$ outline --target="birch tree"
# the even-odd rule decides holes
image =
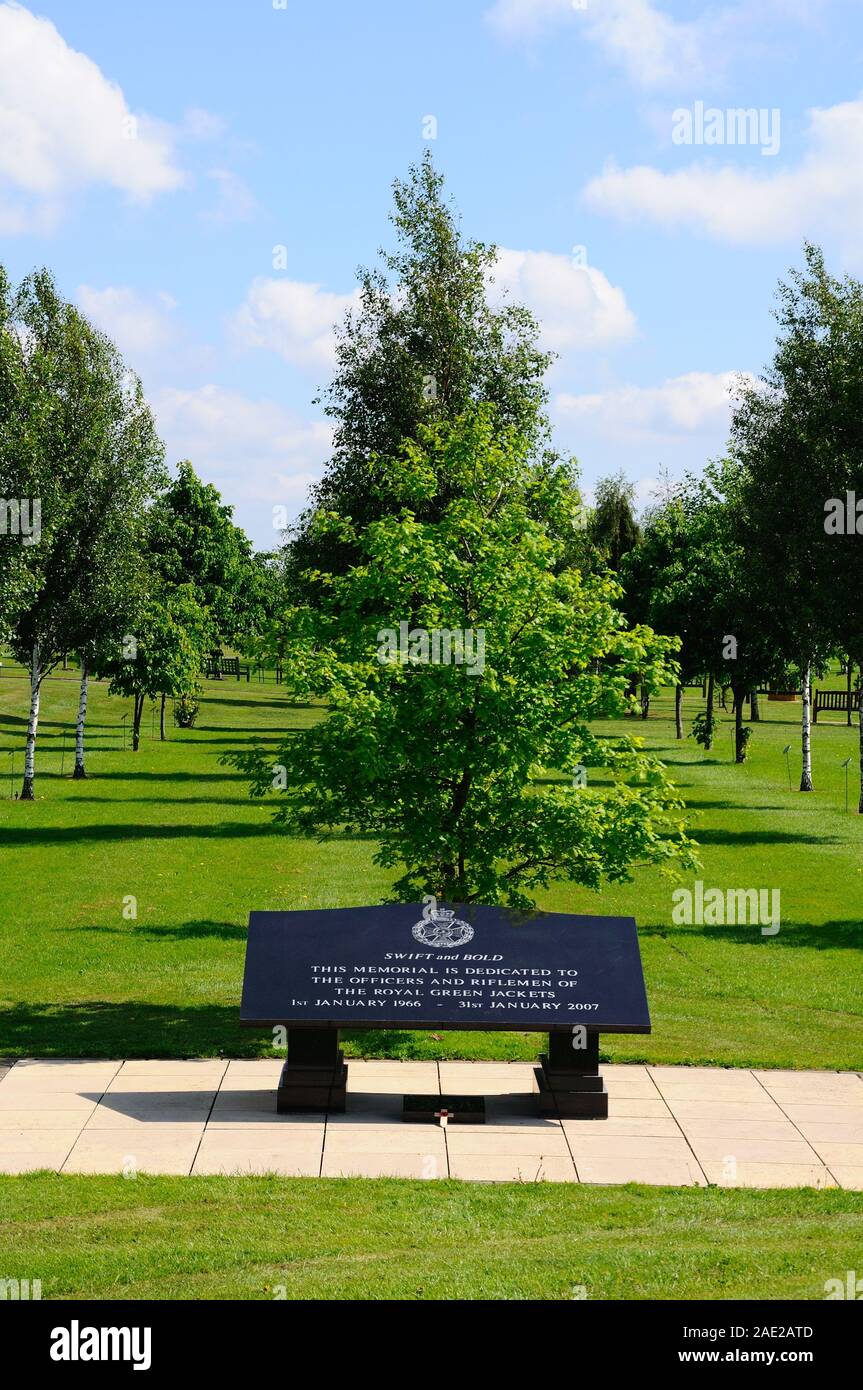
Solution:
[[[773,360],[757,383],[742,384],[732,428],[732,451],[742,467],[740,543],[756,590],[766,597],[774,617],[778,642],[801,675],[801,792],[813,791],[811,720],[811,675],[839,647],[837,607],[844,601],[837,589],[848,583],[841,571],[841,549],[825,531],[825,505],[851,475],[860,487],[863,434],[859,411],[863,378],[861,286],[852,280],[837,281],[827,274],[821,250],[809,244],[804,249],[804,266],[779,285],[776,315],[779,331]]]
[[[70,650],[87,651],[122,621],[135,588],[142,511],[159,471],[161,448],[138,381],[128,372],[112,345],[60,296],[46,270],[29,276],[13,294],[5,277],[2,283],[2,375],[0,379],[0,478],[5,496],[24,502],[39,519],[38,533],[0,536],[0,567],[18,593],[9,623],[11,647],[30,672],[30,703],[21,800],[33,800],[36,770],[35,757],[43,679]],[[84,662],[78,724],[81,776],[88,662]]]

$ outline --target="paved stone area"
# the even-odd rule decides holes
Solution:
[[[69,1173],[253,1174],[454,1178],[482,1181],[553,1181],[766,1187],[803,1186],[863,1189],[863,1079],[859,1074],[608,1065],[602,1067],[611,1100],[608,1120],[548,1120],[536,1115],[533,1070],[530,1065],[459,1062],[350,1061],[348,1108],[343,1115],[277,1116],[274,1103],[281,1061],[165,1060],[63,1060],[20,1060],[0,1077],[0,1173],[18,1173],[43,1167]],[[482,1126],[405,1124],[400,1117],[403,1093],[485,1094],[488,1122]]]

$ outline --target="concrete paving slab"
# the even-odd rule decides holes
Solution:
[[[74,1172],[259,1173],[465,1178],[476,1181],[568,1181],[686,1185],[714,1182],[738,1186],[841,1185],[863,1189],[863,1081],[857,1073],[799,1073],[603,1064],[602,1070],[610,1096],[608,1120],[553,1119],[538,1115],[532,1065],[519,1063],[351,1061],[346,1113],[276,1114],[275,1093],[282,1059],[137,1059],[126,1063],[83,1058],[18,1061],[0,1080],[0,1173],[45,1168]],[[486,1095],[486,1125],[408,1125],[402,1121],[402,1096],[414,1092]]]
[[[863,1123],[830,1123],[801,1121],[795,1126],[798,1130],[810,1143],[827,1142],[840,1143],[863,1144]]]
[[[591,1160],[606,1156],[611,1158],[659,1161],[663,1160],[695,1162],[692,1151],[684,1139],[635,1137],[631,1136],[596,1136],[574,1135],[567,1128],[567,1136],[572,1154],[578,1167],[582,1159]]]
[[[496,1155],[536,1157],[570,1157],[570,1151],[565,1134],[561,1132],[545,1132],[540,1135],[518,1131],[500,1132],[471,1126],[471,1133],[462,1133],[462,1126],[447,1126],[447,1146],[451,1159],[457,1156],[468,1155],[492,1156]]]
[[[95,1103],[87,1102],[84,1109],[67,1110],[47,1109],[41,1110],[33,1107],[0,1111],[0,1143],[4,1134],[12,1132],[26,1133],[44,1130],[56,1130],[61,1127],[71,1127],[75,1124],[80,1130],[85,1125],[96,1109]]]
[[[369,1126],[346,1126],[328,1130],[326,1138],[326,1151],[328,1155],[338,1155],[384,1151],[395,1154],[435,1154],[445,1161],[447,1150],[447,1144],[442,1131],[425,1125],[410,1124],[393,1133],[393,1126],[386,1129]]]
[[[863,1143],[831,1143],[814,1143],[810,1145],[817,1155],[818,1159],[833,1170],[838,1167],[860,1167],[863,1171]]]
[[[213,1145],[209,1141],[202,1143],[194,1162],[192,1174],[196,1176],[246,1176],[272,1174],[289,1177],[319,1177],[321,1153],[320,1148],[286,1151],[277,1146],[263,1147],[251,1155]]]
[[[572,1182],[576,1180],[576,1172],[570,1157],[543,1157],[537,1158],[520,1155],[489,1155],[461,1154],[450,1158],[450,1176],[455,1179],[491,1182],[520,1182],[525,1183],[548,1182]]]
[[[701,1163],[708,1161],[725,1161],[730,1155],[738,1163],[747,1162],[764,1163],[772,1165],[787,1164],[819,1164],[818,1154],[803,1140],[769,1140],[690,1136],[689,1141],[692,1149]]]
[[[0,1156],[26,1154],[28,1150],[38,1150],[42,1151],[65,1148],[67,1153],[81,1133],[81,1126],[67,1126],[47,1127],[36,1129],[31,1126],[15,1130],[3,1131],[0,1135]]]
[[[701,1100],[690,1099],[673,1101],[670,1106],[673,1113],[680,1121],[705,1118],[737,1120],[780,1120],[788,1117],[777,1104],[765,1096],[763,1102],[716,1100],[705,1099]]]
[[[69,1151],[67,1147],[55,1147],[46,1149],[32,1149],[25,1153],[7,1154],[0,1150],[0,1174],[15,1176],[28,1172],[43,1170],[59,1172]]]
[[[647,1119],[670,1118],[672,1113],[667,1103],[660,1096],[646,1097],[620,1097],[612,1092],[609,1096],[609,1118],[640,1118]]]
[[[82,1065],[72,1064],[65,1066],[45,1063],[38,1066],[29,1066],[19,1062],[5,1076],[2,1083],[4,1093],[13,1088],[32,1091],[60,1092],[79,1091],[101,1093],[107,1088],[119,1067],[115,1064]]]
[[[719,1162],[707,1161],[702,1165],[709,1182],[713,1185],[727,1187],[781,1188],[786,1187],[815,1187],[822,1188],[836,1185],[826,1167],[818,1164],[802,1164],[747,1162],[738,1163],[732,1168]]]
[[[655,1118],[616,1116],[609,1115],[607,1120],[564,1118],[561,1122],[566,1133],[572,1136],[580,1135],[596,1137],[600,1133],[607,1136],[666,1138],[681,1139],[680,1128],[672,1116]]]
[[[155,1080],[164,1080],[171,1086],[181,1078],[185,1084],[190,1080],[199,1080],[203,1084],[210,1083],[215,1090],[228,1068],[228,1062],[221,1058],[212,1061],[208,1058],[188,1058],[171,1061],[161,1058],[157,1058],[152,1061],[139,1061],[123,1062],[116,1080],[123,1080],[127,1077],[136,1077],[139,1081],[146,1077],[151,1077]]]
[[[840,1165],[835,1167],[831,1165],[831,1171],[838,1184],[845,1189],[863,1191],[863,1166],[852,1166]]]
[[[108,1092],[100,1100],[88,1122],[90,1128],[122,1127],[126,1125],[149,1124],[154,1125],[173,1122],[198,1121],[202,1124],[207,1120],[215,1098],[215,1092],[185,1092],[172,1090],[155,1092]]]
[[[691,1120],[681,1119],[679,1125],[685,1136],[694,1142],[696,1138],[709,1140],[713,1138],[724,1141],[739,1140],[757,1140],[796,1141],[801,1138],[800,1131],[788,1120],[725,1120],[708,1118]]]
[[[782,1105],[783,1112],[797,1124],[812,1122],[839,1124],[852,1124],[863,1123],[863,1115],[858,1116],[857,1107],[844,1104],[804,1104],[787,1102]]]
[[[596,1155],[589,1158],[576,1158],[577,1175],[582,1183],[603,1184],[641,1183],[651,1185],[678,1186],[707,1186],[706,1180],[698,1164],[691,1158],[680,1158],[616,1157],[609,1155]]]
[[[437,1155],[419,1151],[412,1153],[393,1153],[386,1150],[339,1154],[330,1152],[325,1148],[321,1173],[325,1177],[394,1177],[435,1179],[448,1177],[446,1164]]]

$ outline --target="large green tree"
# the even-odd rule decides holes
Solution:
[[[84,653],[76,772],[83,773],[83,722],[86,705],[87,655],[95,642],[120,633],[129,616],[136,587],[144,508],[161,478],[162,449],[140,387],[109,341],[60,296],[49,274],[43,270],[28,277],[14,293],[4,278],[0,290],[0,357],[0,492],[39,514],[39,535],[0,534],[0,585],[11,597],[2,601],[13,650],[30,670],[30,702],[22,799],[33,799],[37,732],[43,679],[70,649]]]
[[[215,639],[244,647],[260,625],[264,585],[260,567],[254,563],[250,540],[233,521],[233,508],[225,504],[215,486],[201,481],[189,461],[179,463],[175,477],[161,494],[150,513],[149,542],[150,562],[167,590],[190,583],[194,588],[197,602],[210,612]]]
[[[110,693],[130,696],[133,700],[132,741],[133,752],[139,749],[142,715],[146,699],[161,700],[161,733],[164,738],[164,712],[166,698],[192,694],[207,651],[214,639],[214,629],[208,612],[200,605],[194,584],[186,584],[154,591],[138,617],[135,634],[129,634],[121,646],[100,654],[99,670],[110,677]]]
[[[530,441],[512,429],[501,433],[492,408],[481,408],[453,423],[422,426],[396,457],[376,460],[376,475],[393,511],[361,527],[337,514],[320,515],[317,523],[360,557],[347,571],[317,572],[311,602],[284,615],[282,629],[296,687],[327,701],[327,715],[276,753],[238,754],[231,759],[250,773],[257,793],[280,787],[276,819],[296,833],[323,834],[338,826],[373,834],[379,839],[377,862],[400,873],[394,891],[404,901],[432,892],[451,901],[503,902],[529,907],[537,891],[560,877],[591,888],[626,877],[637,863],[671,863],[690,854],[681,826],[682,805],[659,763],[625,737],[604,739],[591,732],[589,720],[617,715],[626,707],[626,672],[637,667],[652,688],[664,680],[673,643],[643,628],[627,629],[615,605],[620,588],[609,574],[584,577],[573,567],[560,567],[565,535],[575,523],[575,503],[566,471],[537,468],[530,460]],[[549,779],[548,772],[590,765],[611,770],[596,786]]]
[[[635,486],[625,478],[623,471],[598,480],[595,492],[595,504],[590,517],[588,530],[590,538],[607,565],[616,573],[620,570],[623,557],[637,545],[641,532],[634,508]]]
[[[834,536],[825,531],[825,508],[831,498],[844,498],[846,489],[863,488],[863,425],[860,408],[863,379],[863,287],[851,279],[839,282],[828,274],[819,248],[806,245],[804,267],[779,286],[777,344],[772,363],[758,383],[744,387],[733,423],[732,450],[741,467],[739,543],[754,583],[769,599],[778,634],[803,679],[801,792],[813,789],[810,722],[811,673],[839,646],[860,661],[859,581],[859,537]]]
[[[350,536],[335,537],[315,526],[316,512],[334,511],[351,518],[358,529],[393,509],[393,495],[381,486],[380,458],[395,456],[405,440],[417,437],[420,426],[452,420],[480,401],[492,406],[497,429],[515,428],[533,451],[541,452],[547,440],[544,375],[551,359],[538,346],[538,326],[527,308],[501,300],[493,291],[497,248],[464,237],[457,214],[444,193],[443,180],[428,154],[404,181],[395,181],[392,221],[396,237],[394,249],[381,252],[380,266],[360,271],[359,305],[348,313],[337,335],[335,376],[320,399],[334,426],[333,454],[288,549],[288,575],[301,590],[306,569],[345,569],[357,556]],[[422,500],[421,515],[433,519],[448,499],[443,495]]]

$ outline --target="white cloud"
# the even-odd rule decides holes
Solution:
[[[705,30],[713,21],[680,22],[648,0],[588,0],[582,7],[569,0],[497,0],[486,16],[497,31],[508,39],[532,38],[550,27],[566,22],[580,26],[578,32],[602,49],[608,58],[623,68],[632,81],[647,87],[660,85],[679,78],[683,72],[689,81],[702,70]]]
[[[252,283],[244,301],[232,320],[233,336],[238,345],[245,348],[261,348],[273,351],[294,365],[314,371],[331,368],[335,360],[334,324],[341,321],[346,310],[358,303],[359,291],[343,295],[323,290],[319,284],[276,278],[259,277]]]
[[[591,266],[578,264],[575,258],[547,252],[522,251],[500,248],[494,273],[493,298],[501,300],[503,291],[514,303],[525,303],[539,320],[543,345],[556,353],[571,349],[589,349],[630,339],[635,334],[635,320],[622,290],[612,285],[601,271]]]
[[[604,49],[608,57],[619,64],[632,80],[645,86],[657,86],[679,79],[681,73],[685,73],[688,81],[700,74],[704,66],[702,47],[704,38],[703,29],[692,23],[682,23],[657,8],[646,0],[607,0],[601,7],[589,9],[588,35]]]
[[[310,484],[317,480],[330,451],[332,430],[326,422],[305,420],[274,401],[254,399],[212,383],[196,389],[165,388],[153,394],[153,407],[172,462],[187,457],[201,474],[220,488],[230,503],[264,503],[266,509],[280,504],[295,512],[303,507]],[[262,536],[261,544],[273,543],[273,537]]]
[[[176,329],[172,317],[176,302],[164,291],[148,298],[129,287],[107,287],[101,290],[82,283],[76,292],[76,299],[85,315],[113,341],[134,366],[135,357],[147,356],[167,348],[175,341]]]
[[[256,199],[242,178],[231,170],[220,168],[210,170],[208,178],[215,183],[217,190],[217,204],[203,215],[207,220],[220,223],[227,223],[248,221],[254,214],[258,205]]]
[[[562,421],[589,424],[602,433],[614,436],[667,436],[712,433],[726,429],[730,421],[733,392],[742,374],[735,372],[712,373],[692,372],[666,380],[658,387],[623,386],[599,393],[577,395],[561,394],[554,399],[555,411]]]
[[[89,57],[69,47],[50,20],[38,18],[16,3],[0,4],[0,206],[0,230],[45,229],[59,219],[65,197],[71,192],[95,183],[110,186],[136,201],[147,201],[157,194],[174,190],[182,184],[184,176],[173,160],[172,133],[167,126],[144,115],[131,113],[120,87],[106,77]]]
[[[215,139],[224,134],[226,127],[225,121],[222,117],[203,108],[193,107],[187,110],[184,116],[182,132],[188,139],[203,141]]]
[[[492,8],[486,12],[486,17],[491,25],[505,37],[513,39],[532,36],[546,28],[571,17],[575,8],[570,0],[497,0]]]
[[[796,167],[775,173],[752,172],[727,165],[717,169],[698,162],[681,171],[668,173],[648,165],[622,169],[612,165],[588,184],[584,194],[592,209],[626,220],[642,218],[667,227],[686,226],[705,232],[720,240],[741,244],[796,240],[810,232],[833,231],[852,246],[859,242],[863,209],[863,167],[859,158],[863,144],[863,97],[825,109],[809,111],[808,151]]]

